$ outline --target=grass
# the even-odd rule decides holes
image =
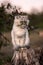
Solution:
[[[4,64],[4,60],[2,59],[0,59],[0,65],[3,65]]]

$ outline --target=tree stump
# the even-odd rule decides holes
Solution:
[[[39,58],[40,65],[43,65],[43,47],[41,50],[40,59]]]
[[[12,65],[39,65],[39,61],[37,57],[36,56],[35,52],[32,48],[26,49],[28,48],[20,48],[17,52],[15,49],[14,54],[12,60]]]

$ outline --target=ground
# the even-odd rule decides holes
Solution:
[[[0,50],[0,65],[11,65],[11,59],[13,55],[13,53],[12,44],[10,43],[11,44],[8,46],[2,46],[2,48]],[[41,30],[35,30],[31,32],[30,33],[30,46],[33,48],[41,47],[42,49],[43,45],[43,35],[40,35]],[[8,39],[10,40],[10,41],[11,43],[11,41],[11,37],[10,32],[6,32],[8,33],[3,33],[7,38]]]

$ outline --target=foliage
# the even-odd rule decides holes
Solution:
[[[14,16],[18,14],[18,10],[16,9],[16,5],[13,9],[12,7],[9,3],[8,4],[6,8],[5,7],[3,4],[0,8],[0,31],[3,31],[1,32],[6,31],[10,31],[12,28],[14,17]],[[28,14],[30,21],[30,27],[32,25],[33,26],[40,27],[38,28],[43,28],[43,12],[37,14],[31,13],[33,14]],[[11,10],[12,9],[16,11],[12,11],[12,13],[8,13],[5,11],[7,7],[7,9],[9,10],[9,6]],[[24,14],[26,14],[25,12]],[[19,9],[20,9],[20,8],[19,7]],[[21,13],[22,13],[22,12],[21,11]]]
[[[40,28],[43,28],[43,12],[37,14],[33,14],[29,15],[30,21],[30,25],[36,26]]]

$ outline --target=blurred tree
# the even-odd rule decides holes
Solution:
[[[0,6],[0,31],[10,31],[12,27],[13,23],[14,16],[18,14],[19,11],[19,15],[20,14],[26,14],[26,13],[21,12],[21,13],[20,12],[20,8],[15,6],[14,7],[10,5],[12,4],[8,3],[8,4],[5,9],[5,5],[2,4],[1,8]],[[35,14],[33,10],[32,9],[33,12],[31,14],[27,14],[29,17],[30,23],[30,25],[40,27],[38,28],[43,28],[43,12],[39,13],[36,14],[36,13]],[[10,12],[12,13],[8,13],[8,11]],[[37,10],[34,11],[36,12]]]

